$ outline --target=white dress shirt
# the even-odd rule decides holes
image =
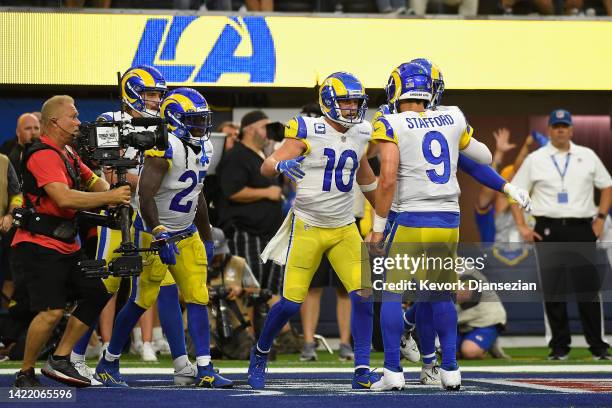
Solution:
[[[570,142],[570,151],[559,151],[550,143],[528,155],[512,181],[515,186],[528,190],[532,199],[532,215],[537,216],[543,216],[553,218],[585,218],[594,217],[598,211],[594,201],[594,188],[603,189],[612,186],[612,179],[609,173],[599,158],[593,150]],[[560,175],[565,173],[564,178]]]

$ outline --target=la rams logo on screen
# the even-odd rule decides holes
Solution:
[[[168,83],[217,83],[223,74],[246,74],[250,83],[274,83],[276,68],[276,57],[273,39],[265,18],[257,16],[229,17],[223,24],[219,25],[222,20],[209,17],[182,16],[148,19],[131,66],[142,64],[154,66],[163,74]]]

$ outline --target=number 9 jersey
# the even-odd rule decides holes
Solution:
[[[316,118],[306,117],[295,117],[285,125],[285,137],[303,141],[306,146],[305,157],[301,166],[305,173],[304,177],[297,185],[296,197],[293,208],[295,215],[306,223],[317,227],[332,228],[348,225],[354,222],[353,208],[355,175],[359,165],[359,161],[366,151],[367,145],[371,139],[372,127],[370,123],[366,121],[356,124],[343,133],[338,132],[329,125],[323,117]]]
[[[463,114],[459,108],[454,106],[441,106],[434,110],[427,110],[423,112],[408,111],[399,113],[379,116],[373,125],[374,129],[372,139],[392,142],[398,145],[400,161],[398,170],[395,200],[398,212],[446,211],[451,212],[459,212],[458,198],[460,190],[456,175],[458,157],[459,151],[465,149],[470,142],[473,130],[467,123]]]
[[[184,230],[192,225],[197,208],[199,195],[203,187],[204,180],[213,152],[213,146],[209,140],[203,141],[202,146],[195,146],[185,142],[169,132],[168,137],[168,148],[164,151],[153,149],[145,151],[145,157],[160,157],[166,159],[169,164],[169,168],[163,179],[159,189],[154,198],[157,206],[159,222],[172,232],[178,232]],[[144,225],[144,220],[139,216],[136,221],[135,228],[149,231],[156,226]],[[136,195],[139,213],[140,209],[139,196],[138,191]]]

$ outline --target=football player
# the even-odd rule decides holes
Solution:
[[[399,249],[393,243],[422,243],[422,249],[431,256],[442,257],[455,256],[458,239],[459,213],[458,197],[459,193],[456,172],[459,150],[479,164],[490,164],[491,154],[487,147],[472,137],[473,130],[467,123],[463,113],[456,107],[433,110],[425,108],[434,99],[432,75],[422,63],[412,62],[399,66],[391,75],[388,88],[394,88],[390,102],[398,113],[380,116],[374,125],[373,139],[380,142],[381,164],[380,184],[376,192],[376,212],[371,240],[375,244],[381,243],[388,213],[397,188],[397,215],[388,239],[390,246],[389,256],[393,257]],[[447,389],[460,389],[461,379],[455,356],[457,316],[450,291],[430,293],[424,291],[418,310],[417,323],[421,318],[431,320],[442,347],[443,360],[440,370],[442,386]],[[402,389],[406,384],[399,362],[399,347],[403,324],[400,293],[384,292],[384,301],[381,310],[381,324],[385,349],[385,362],[382,379],[372,386],[372,390]],[[415,278],[423,279],[423,272],[443,282],[452,281],[453,276],[445,276],[443,271],[423,270]],[[386,279],[392,282],[402,276],[402,271],[392,269],[387,271]],[[433,243],[444,243],[441,248]]]
[[[164,151],[153,149],[146,152],[137,192],[136,241],[139,247],[149,247],[153,240],[166,240],[179,233],[193,234],[177,243],[165,241],[158,254],[147,255],[143,261],[143,272],[136,280],[129,300],[118,315],[110,343],[96,369],[97,376],[107,386],[127,386],[119,372],[119,361],[121,350],[138,319],[155,301],[160,290],[160,285],[169,269],[186,302],[189,333],[195,345],[197,369],[196,387],[227,388],[234,384],[215,372],[210,357],[210,332],[207,308],[208,292],[206,285],[207,266],[213,255],[213,244],[206,203],[202,192],[203,182],[212,154],[212,145],[209,139],[212,123],[212,113],[204,97],[195,90],[188,88],[179,88],[167,94],[161,105],[161,116],[169,121],[168,148]],[[183,363],[188,363],[186,354]]]
[[[161,73],[153,67],[140,64],[127,70],[121,79],[121,97],[125,112],[107,112],[99,115],[97,121],[117,121],[143,117],[159,117],[160,104],[167,91],[166,83]],[[175,363],[175,383],[184,385],[195,381],[197,371],[194,365],[185,361],[187,355],[180,306],[178,300],[178,292],[171,274],[167,273],[163,280],[158,301],[159,318],[170,344],[170,350]],[[107,289],[113,296],[100,316],[100,332],[105,342],[110,341],[115,309],[116,294],[119,289],[121,278],[112,276],[103,280]],[[98,236],[97,259],[105,259],[108,263],[121,254],[113,252],[122,243],[121,231],[98,226]],[[71,361],[82,375],[92,378],[92,384],[98,385],[85,361],[85,351],[93,330],[92,326],[75,347],[71,355]],[[134,193],[137,187],[139,169],[129,169],[126,178]],[[129,146],[124,153],[124,158],[139,160],[139,151]],[[109,182],[113,182],[114,172],[105,172]],[[129,131],[142,131],[147,129],[142,127],[135,127]],[[135,196],[133,192],[132,197],[132,206],[136,207]],[[137,282],[133,277],[132,282]]]
[[[354,186],[355,179],[370,202],[377,182],[365,154],[371,138],[371,124],[364,120],[367,104],[367,96],[361,83],[353,74],[338,72],[326,77],[319,90],[319,102],[324,116],[319,118],[297,116],[286,124],[284,144],[263,162],[261,172],[266,176],[285,175],[297,183],[296,197],[292,210],[277,234],[264,251],[262,259],[268,259],[268,251],[276,253],[275,260],[286,263],[282,299],[271,308],[258,341],[251,351],[247,382],[255,389],[263,389],[265,385],[265,373],[268,355],[274,338],[294,314],[298,312],[324,253],[348,292],[351,300],[351,330],[354,340],[355,366],[352,387],[358,389],[368,388],[379,379],[379,375],[370,370],[369,363],[372,332],[373,306],[369,283],[369,265],[367,255],[361,251],[361,238],[353,216]],[[281,245],[283,235],[287,238],[287,245]]]
[[[439,368],[437,365],[435,349],[435,333],[431,320],[425,319],[416,320],[418,309],[418,302],[406,309],[403,317],[405,332],[401,337],[400,350],[403,356],[411,362],[419,361],[420,354],[415,342],[412,338],[410,332],[418,326],[421,351],[423,351],[423,364],[420,376],[420,382],[425,385],[440,384]],[[508,198],[517,202],[524,208],[528,208],[530,204],[530,198],[527,192],[514,186],[508,182],[490,166],[477,163],[462,153],[459,153],[457,167],[485,186],[497,191],[505,193]],[[432,102],[426,104],[427,108],[445,110],[444,106],[439,106],[444,88],[444,82],[442,73],[439,68],[427,59],[420,58],[412,61],[421,64],[432,78],[433,90]],[[384,236],[386,237],[391,230],[397,213],[397,192],[388,215]],[[393,110],[393,104],[382,105],[373,119],[374,123],[379,116],[391,114]],[[391,80],[386,88],[388,100],[394,100],[395,88],[395,83]]]

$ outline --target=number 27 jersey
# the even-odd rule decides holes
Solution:
[[[193,222],[197,208],[199,195],[203,187],[204,178],[208,169],[213,152],[212,143],[208,140],[204,142],[204,150],[197,153],[190,147],[186,145],[177,137],[169,132],[168,137],[169,148],[165,151],[151,150],[145,151],[145,157],[161,157],[167,160],[169,164],[169,168],[163,179],[159,189],[154,198],[158,211],[158,216],[160,224],[165,226],[168,230],[174,232],[181,231],[189,227]],[[155,227],[146,225],[144,229],[149,230]]]
[[[428,212],[432,211],[459,212],[458,198],[460,191],[456,176],[457,164],[459,151],[467,147],[470,141],[473,131],[459,108],[442,106],[435,110],[427,110],[423,112],[405,112],[380,116],[374,124],[373,140],[378,141],[388,141],[398,145],[400,155],[395,198],[400,212]]]
[[[353,208],[354,202],[354,183],[360,159],[366,151],[367,144],[371,139],[372,126],[367,120],[353,126],[344,133],[338,132],[327,123],[324,118],[296,117],[287,123],[285,130],[285,137],[301,140],[307,147],[302,164],[305,176],[297,185],[296,197],[293,208],[294,213],[306,223],[317,227],[334,228],[347,225],[354,222]]]

